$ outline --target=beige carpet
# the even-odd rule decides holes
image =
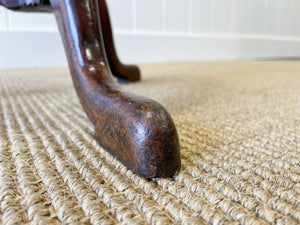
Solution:
[[[238,62],[213,62],[146,65],[141,66],[143,73],[143,82],[125,85],[127,89],[157,100],[169,110],[177,126],[180,139],[182,159],[182,171],[172,179],[145,180],[133,174],[102,149],[93,138],[93,127],[83,112],[73,89],[68,69],[44,69],[5,71],[0,71],[0,219],[3,224],[61,224],[216,224],[300,224],[300,62],[271,62],[240,61]]]

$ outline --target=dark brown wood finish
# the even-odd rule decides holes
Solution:
[[[154,101],[141,96],[135,95],[124,90],[113,80],[107,57],[111,59],[112,64],[117,65],[115,71],[118,77],[130,80],[137,80],[136,68],[123,66],[118,59],[113,48],[105,51],[103,34],[110,36],[105,46],[113,46],[112,36],[107,9],[105,0],[51,0],[51,4],[55,13],[66,52],[74,85],[82,105],[86,113],[95,126],[95,133],[97,141],[107,150],[114,155],[125,165],[136,173],[144,177],[171,177],[180,170],[180,155],[177,131],[171,117],[164,107]]]
[[[140,71],[138,67],[134,65],[126,65],[122,64],[117,55],[114,43],[110,19],[107,5],[105,0],[98,0],[99,7],[100,11],[100,18],[103,34],[104,43],[108,62],[109,62],[111,71],[114,76],[120,79],[121,82],[125,82],[127,81],[131,82],[140,80],[141,76]],[[31,11],[35,12],[36,11],[51,11],[51,8],[49,0],[0,0],[0,5],[3,5],[8,8],[16,10]]]
[[[117,55],[114,44],[110,18],[109,17],[108,8],[105,0],[98,0],[99,7],[100,11],[100,18],[104,39],[104,45],[105,45],[108,62],[109,62],[111,71],[114,76],[126,81],[126,80],[131,81],[136,81],[140,80],[141,77],[140,72],[138,67],[134,65],[123,65],[120,61]]]

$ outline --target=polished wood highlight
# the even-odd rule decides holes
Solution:
[[[169,177],[179,172],[181,164],[178,135],[171,117],[165,108],[158,103],[150,99],[130,93],[119,86],[113,78],[112,73],[118,77],[130,81],[139,80],[139,70],[134,66],[125,66],[119,61],[115,52],[107,7],[105,0],[83,0],[79,1],[69,0],[51,0],[51,4],[55,14],[64,45],[74,85],[84,110],[89,118],[95,126],[95,133],[96,139],[104,148],[115,156],[125,165],[134,172],[146,178],[163,177]]]

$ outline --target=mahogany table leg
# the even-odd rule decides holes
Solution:
[[[127,81],[131,82],[140,80],[141,77],[139,68],[134,65],[125,65],[121,63],[117,55],[114,44],[112,31],[110,18],[107,5],[105,0],[97,0],[100,7],[101,27],[102,25],[104,43],[106,51],[107,58],[113,75],[118,78],[122,81]],[[12,9],[16,9],[30,11],[48,11],[52,9],[49,7],[44,7],[49,5],[49,0],[0,0],[0,5],[3,5],[8,8]]]
[[[124,90],[116,83],[112,77],[105,51],[100,18],[104,18],[99,14],[106,10],[100,10],[103,6],[104,2],[99,0],[83,0],[79,1],[69,0],[51,0],[51,4],[55,13],[66,52],[71,73],[76,90],[82,105],[89,118],[95,126],[95,134],[98,141],[103,147],[114,155],[129,168],[139,175],[149,178],[152,177],[166,177],[173,176],[180,168],[180,156],[178,136],[175,126],[169,114],[163,106],[156,102],[141,96],[135,95]],[[126,75],[129,80],[131,76]]]
[[[107,58],[109,62],[111,71],[114,76],[124,80],[133,81],[141,80],[140,79],[140,72],[137,66],[133,65],[123,65],[120,61],[117,55],[114,44],[110,18],[109,15],[108,8],[105,0],[98,0],[98,2],[100,10],[100,14],[102,30],[103,30],[104,42],[106,50]]]

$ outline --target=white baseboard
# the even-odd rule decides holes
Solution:
[[[65,57],[62,43],[58,33],[54,32],[39,32],[24,31],[20,32],[0,32],[0,69],[20,68],[43,67],[66,66],[66,59]]]
[[[186,61],[209,60],[244,59],[271,58],[292,58],[300,56],[300,38],[289,38],[269,36],[257,36],[241,35],[237,36],[225,35],[179,35],[181,34],[165,35],[137,34],[136,35],[128,34],[119,34],[117,37],[117,47],[121,56],[124,61],[141,63],[148,62],[175,61]]]
[[[229,59],[269,58],[280,57],[296,57],[300,56],[300,39],[296,38],[288,38],[264,36],[249,36],[211,35],[194,35],[168,34],[164,35],[159,33],[155,34],[151,33],[124,33],[120,32],[115,35],[116,39],[116,44],[121,60],[126,63],[141,63],[171,61],[187,61]],[[61,40],[58,33],[52,32],[18,31],[10,32],[0,32],[0,69],[15,68],[66,66],[67,64]]]

